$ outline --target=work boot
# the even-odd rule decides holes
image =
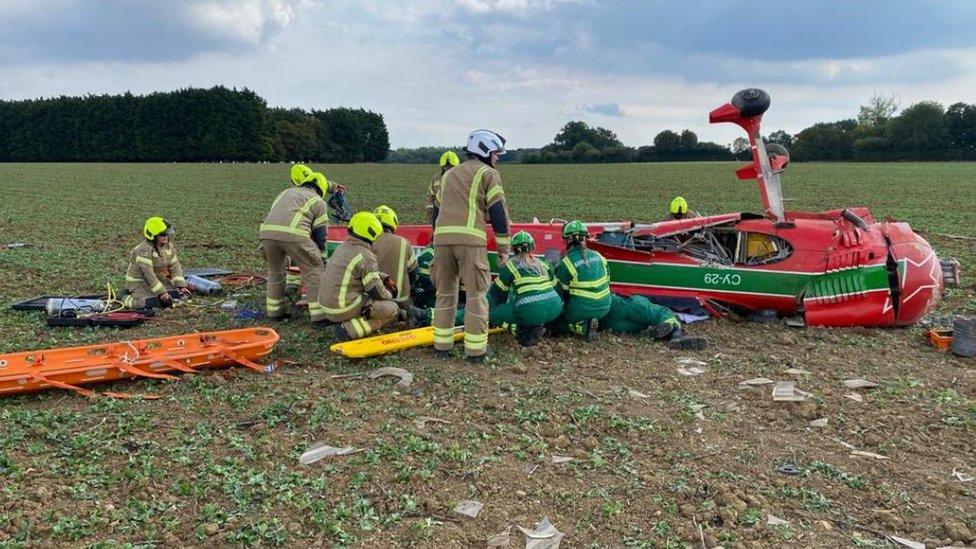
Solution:
[[[481,355],[473,356],[466,356],[466,362],[473,364],[483,364],[486,359],[486,353]]]
[[[667,322],[663,322],[649,328],[648,331],[653,339],[658,340],[669,338],[681,337],[682,331],[680,327],[676,327],[672,324]]]
[[[707,344],[707,339],[703,337],[698,337],[682,336],[677,338],[673,338],[667,341],[666,346],[672,350],[701,350],[706,348]]]
[[[599,321],[596,319],[591,319],[585,322],[584,333],[583,333],[585,341],[592,342],[596,340],[599,327]]]
[[[516,335],[516,339],[521,346],[526,347],[535,346],[544,335],[546,331],[544,326],[518,326]]]
[[[337,324],[333,326],[333,339],[337,342],[343,342],[348,341],[353,339],[349,333],[345,329],[341,324]]]
[[[406,311],[407,328],[417,328],[431,325],[431,317],[430,310],[413,306],[414,305],[408,305]]]
[[[451,350],[439,350],[435,348],[432,352],[435,358],[442,359],[451,359]]]
[[[678,326],[672,330],[666,344],[669,349],[676,350],[703,350],[707,345],[707,340],[702,337],[691,337],[686,335],[682,327]]]
[[[333,322],[326,320],[322,320],[320,321],[315,321],[311,323],[313,329],[320,330],[325,330],[333,326]]]
[[[290,320],[292,317],[291,313],[285,313],[281,315],[276,317],[266,316],[267,319],[274,322],[282,322]]]

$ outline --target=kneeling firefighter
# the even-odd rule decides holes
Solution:
[[[645,296],[620,296],[612,293],[610,309],[606,316],[599,320],[599,329],[624,334],[636,334],[646,331],[655,339],[666,340],[669,348],[679,350],[697,350],[705,348],[707,342],[706,338],[686,336],[680,322],[670,309],[653,303]]]
[[[369,212],[360,212],[351,217],[347,239],[335,249],[326,267],[322,285],[319,289],[318,300],[328,321],[335,323],[333,334],[337,342],[362,338],[405,316],[390,292],[397,290],[389,278],[380,272],[376,256],[370,247],[384,230],[375,215]]]
[[[121,300],[124,306],[129,309],[155,308],[172,306],[172,297],[169,291],[178,291],[180,295],[186,297],[190,295],[180,262],[171,241],[173,232],[171,224],[161,217],[150,217],[145,223],[142,231],[143,241],[130,252],[129,263],[125,277],[124,291]]]
[[[382,205],[375,209],[373,213],[382,225],[383,231],[372,244],[372,249],[376,256],[380,272],[390,276],[396,291],[392,293],[394,299],[402,310],[416,318],[415,323],[430,316],[428,311],[411,305],[411,292],[419,277],[419,267],[409,242],[406,238],[395,234],[398,224],[398,219],[394,210],[388,206]]]
[[[610,280],[606,260],[601,254],[586,247],[586,243],[589,233],[581,221],[573,220],[563,227],[563,237],[567,250],[566,254],[555,268],[555,276],[559,284],[559,292],[565,299],[563,313],[556,326],[559,331],[582,335],[589,340],[596,334],[598,320],[609,312],[611,304]]]
[[[291,168],[291,180],[294,186],[281,192],[273,203],[260,229],[260,249],[268,265],[266,308],[268,319],[283,319],[289,316],[286,307],[286,272],[289,259],[299,268],[302,282],[309,296],[308,305],[310,320],[314,322],[323,320],[325,315],[316,299],[324,269],[324,257],[326,253],[328,216],[328,209],[323,197],[330,192],[342,191],[342,187],[329,181],[321,173],[313,172],[307,167],[299,164]]]
[[[516,337],[519,343],[525,346],[535,345],[545,332],[545,325],[557,319],[562,311],[563,303],[555,289],[556,283],[548,264],[532,255],[535,245],[534,238],[526,231],[520,231],[511,238],[511,247],[515,256],[499,268],[499,273],[490,289],[489,324],[493,326],[504,324],[516,325]]]

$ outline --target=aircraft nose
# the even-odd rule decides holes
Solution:
[[[943,276],[940,261],[930,244],[914,232],[905,223],[885,223],[884,232],[888,238],[890,258],[895,262],[898,289],[897,324],[904,325],[915,323],[935,308],[941,300],[943,289]]]

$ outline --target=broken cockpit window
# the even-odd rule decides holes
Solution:
[[[652,253],[659,252],[680,254],[698,260],[724,265],[765,265],[787,259],[793,251],[789,243],[778,237],[762,233],[750,233],[737,231],[733,226],[712,226],[666,236],[660,236],[632,231],[607,231],[598,236],[598,241],[605,244]]]

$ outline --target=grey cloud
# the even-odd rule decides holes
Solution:
[[[619,104],[615,103],[607,103],[605,104],[595,104],[584,106],[583,111],[585,112],[603,115],[613,117],[620,117],[625,116]]]

